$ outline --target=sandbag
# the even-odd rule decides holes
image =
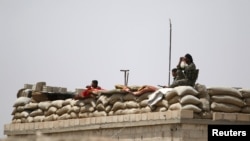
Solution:
[[[83,113],[88,112],[92,112],[96,109],[92,106],[93,105],[88,104],[84,105],[84,106],[80,108],[80,112]]]
[[[244,107],[242,106],[246,105],[243,101],[243,100],[237,97],[225,95],[215,95],[211,97],[211,100],[218,103],[226,103],[234,105],[241,107]]]
[[[62,104],[62,106],[64,106],[69,105],[74,106],[76,102],[74,99],[70,98],[69,98],[65,100],[64,100]]]
[[[109,104],[113,104],[112,105],[116,102],[119,101],[123,101],[123,94],[114,94],[109,97],[109,102],[108,100]]]
[[[64,114],[60,116],[58,116],[58,120],[63,120],[70,119],[71,116],[67,113]]]
[[[250,106],[246,106],[242,108],[241,111],[243,113],[250,113]]]
[[[165,107],[158,107],[153,111],[158,112],[162,112],[167,111],[167,108]]]
[[[26,110],[33,110],[38,108],[38,103],[29,103],[25,105],[24,108]]]
[[[101,103],[102,104],[104,105],[102,106],[107,106],[109,102],[109,98],[105,95],[99,95],[101,96],[97,99],[96,103],[97,105]]]
[[[186,95],[192,95],[197,96],[199,94],[198,91],[193,88],[194,87],[188,86],[176,86],[178,87],[174,87],[174,89],[180,97],[182,97]]]
[[[19,112],[20,112],[24,111],[24,107],[26,106],[18,106],[17,108],[16,106],[16,111]]]
[[[177,94],[176,96],[169,100],[168,103],[170,105],[177,103],[180,101],[180,98]]]
[[[139,103],[140,107],[144,107],[148,106],[148,99],[146,99],[144,100]]]
[[[80,111],[80,107],[76,106],[74,106],[72,107],[70,112],[72,112],[79,113]]]
[[[246,106],[250,106],[250,98],[245,98],[244,101],[246,105]]]
[[[141,112],[141,110],[137,108],[130,108],[132,109],[127,109],[121,110],[121,114],[125,115],[130,114],[137,114]]]
[[[30,123],[33,122],[33,117],[30,117],[30,116],[26,118],[26,122]]]
[[[19,97],[19,99],[18,97],[14,103],[13,107],[22,106],[23,106],[30,102],[31,98],[25,97]]]
[[[250,89],[247,89],[243,88],[238,90],[242,95],[243,98],[250,98]]]
[[[107,116],[107,113],[104,111],[94,111],[93,114],[94,117]]]
[[[181,107],[183,108],[180,109],[185,110],[191,110],[196,113],[200,113],[202,110],[197,106],[192,104],[188,104]]]
[[[137,97],[134,95],[130,93],[127,93],[129,94],[125,94],[123,97],[123,100],[126,101],[136,101]]]
[[[80,118],[85,118],[89,117],[89,113],[87,112],[83,113],[79,113],[78,116]]]
[[[79,107],[83,107],[85,104],[83,100],[77,100],[75,105]]]
[[[44,115],[42,116],[35,116],[33,119],[34,122],[43,122],[45,117]]]
[[[119,101],[118,101],[115,103],[114,104],[111,110],[113,111],[117,111],[117,110],[126,108],[126,105],[123,103]]]
[[[199,99],[196,97],[192,95],[186,95],[184,96],[180,99],[180,101],[181,105],[185,105],[190,104],[197,105],[201,103]]]
[[[82,99],[83,103],[86,104],[90,104],[94,107],[96,107],[96,102],[95,98],[89,97],[91,98],[88,98]]]
[[[211,110],[219,112],[228,112],[226,113],[240,112],[241,110],[241,108],[237,106],[230,104],[222,103],[212,102],[211,106]]]
[[[99,103],[96,107],[97,110],[100,111],[105,111],[105,108],[103,104],[101,103]]]
[[[202,109],[202,110],[207,112],[210,111],[210,103],[208,99],[204,98],[201,98],[199,99],[201,103],[197,105],[198,107]]]
[[[55,107],[59,109],[64,105],[62,105],[64,101],[65,100],[56,100],[51,102],[51,106]]]
[[[168,101],[179,94],[177,92],[176,90],[172,88],[172,90],[165,93],[164,95],[164,99]]]
[[[242,98],[242,94],[236,89],[231,87],[211,87],[207,88],[207,90],[210,96],[217,95],[227,95],[234,96],[240,98]]]
[[[46,93],[38,92],[33,91],[32,94],[33,101],[34,100],[37,102],[48,101],[49,100],[47,94]]]
[[[37,109],[37,110],[32,111],[30,114],[31,117],[40,116],[44,115],[44,113],[41,109]]]
[[[24,97],[22,94],[25,89],[26,88],[22,88],[18,90],[17,94],[17,98],[22,97]]]
[[[54,121],[58,119],[58,115],[56,114],[51,114],[53,115],[46,116],[44,117],[44,121]]]
[[[46,111],[45,111],[44,115],[47,116],[51,115],[56,113],[57,109],[57,108],[53,106],[51,107]]]
[[[155,104],[155,106],[160,107],[166,107],[164,108],[168,109],[169,105],[167,100],[164,99],[160,101]]]
[[[196,83],[194,87],[195,90],[198,91],[199,94],[196,96],[199,98],[206,98],[208,96],[208,92],[206,86],[198,83]]]
[[[57,110],[56,113],[57,114],[60,116],[64,114],[69,113],[71,109],[71,105],[67,105],[63,107],[62,108]]]
[[[132,108],[139,108],[139,104],[137,102],[133,101],[127,101],[123,104],[125,104],[125,108],[131,109]]]
[[[146,113],[151,112],[151,108],[148,106],[141,108],[141,113]]]
[[[148,99],[148,96],[154,92],[147,92],[143,94],[138,96],[136,101],[139,103],[140,102],[146,99]]]
[[[15,106],[11,114],[11,115],[15,115],[16,111],[17,113],[17,108]]]
[[[173,103],[175,104],[171,104],[169,107],[169,110],[181,110],[182,106],[180,103]]]
[[[38,108],[39,108],[45,111],[51,106],[51,101],[46,101],[38,103]]]
[[[111,105],[107,105],[105,108],[105,111],[108,113],[111,111],[112,107]]]

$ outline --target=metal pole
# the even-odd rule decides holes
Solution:
[[[128,82],[128,77],[127,72],[130,70],[119,70],[123,72],[124,72],[124,85],[127,86]]]
[[[171,69],[171,46],[172,32],[172,28],[171,19],[169,19],[170,25],[170,39],[169,52],[169,73],[168,86],[170,85],[170,81]]]

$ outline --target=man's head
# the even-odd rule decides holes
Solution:
[[[94,88],[98,87],[98,81],[96,80],[92,80],[91,86]]]
[[[193,59],[191,55],[190,54],[186,54],[185,57],[185,62],[189,65],[191,63],[193,63]]]
[[[172,71],[172,76],[175,78],[177,75],[177,68],[173,68]]]

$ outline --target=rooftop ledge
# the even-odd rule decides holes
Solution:
[[[153,112],[137,114],[118,115],[110,116],[95,117],[72,119],[51,121],[45,122],[20,123],[12,123],[4,125],[4,134],[8,136],[23,135],[29,135],[36,134],[38,131],[45,134],[50,134],[64,132],[91,130],[118,128],[134,127],[143,126],[160,125],[169,124],[202,124],[209,125],[213,124],[228,125],[250,125],[250,114],[236,113],[232,113],[212,112],[212,119],[198,119],[194,118],[194,112],[191,110],[173,110],[175,111],[157,112]]]

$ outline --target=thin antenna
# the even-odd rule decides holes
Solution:
[[[127,86],[128,84],[128,82],[129,70],[121,70],[119,71],[124,72],[124,85]]]
[[[170,25],[170,39],[169,52],[169,73],[168,86],[170,85],[170,81],[171,69],[171,47],[172,33],[172,28],[171,19],[169,19]]]

